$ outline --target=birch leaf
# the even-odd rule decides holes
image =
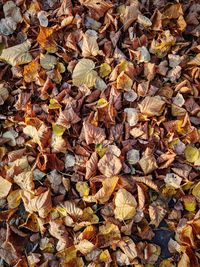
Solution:
[[[94,86],[98,75],[97,76],[97,72],[93,70],[95,67],[95,65],[93,61],[89,59],[81,59],[74,68],[72,76],[73,81],[73,85],[78,87],[82,85],[86,85],[86,86],[90,87]]]
[[[134,196],[129,192],[126,189],[122,188],[121,190],[120,188],[116,194],[114,202],[115,206],[114,212],[115,216],[115,218],[120,220],[121,221],[131,219],[133,218],[136,212],[137,203]]]
[[[3,50],[1,55],[0,56],[0,60],[4,61],[13,66],[16,66],[25,64],[30,62],[31,60],[32,62],[32,55],[27,51],[29,50],[31,46],[31,42],[28,40],[23,43],[15,46],[14,46],[4,49]]]

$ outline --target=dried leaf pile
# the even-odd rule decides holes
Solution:
[[[82,267],[125,266],[148,267],[200,267],[200,116],[200,1],[132,0],[121,1],[113,0],[43,0],[20,0],[12,1],[2,0],[0,4],[0,203],[0,266],[30,267]]]

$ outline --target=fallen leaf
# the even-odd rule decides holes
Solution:
[[[119,189],[116,194],[114,200],[115,208],[114,210],[115,218],[120,220],[121,221],[127,220],[133,218],[136,212],[137,203],[133,195],[125,189]]]
[[[37,37],[37,41],[41,46],[43,48],[49,52],[50,53],[54,53],[58,50],[57,45],[53,36],[53,35],[55,31],[52,27],[44,27],[40,26],[40,30],[38,35]]]
[[[82,53],[83,57],[96,56],[98,55],[99,51],[99,49],[97,41],[98,35],[97,37],[97,32],[93,30],[87,30],[83,35],[83,42],[81,48],[82,49]]]
[[[159,116],[161,115],[163,111],[165,106],[165,102],[162,100],[160,96],[156,96],[152,97],[148,96],[139,104],[138,103],[141,112],[149,117],[155,116]]]
[[[10,188],[11,190],[12,185],[9,181],[5,179],[1,176],[0,177],[0,199],[4,198],[5,197],[9,194]]]
[[[119,174],[122,168],[122,164],[119,158],[114,155],[110,153],[107,153],[99,160],[98,164],[98,168],[101,173],[107,177],[110,177]]]
[[[31,47],[31,42],[28,40],[18,45],[7,48],[2,50],[2,52],[0,55],[0,60],[4,61],[13,66],[16,66],[26,64],[32,61],[32,56],[28,51]]]
[[[73,81],[73,85],[76,86],[86,85],[86,86],[90,87],[94,86],[98,75],[96,71],[94,71],[95,65],[93,61],[89,59],[81,59],[76,65],[73,71],[72,77]]]

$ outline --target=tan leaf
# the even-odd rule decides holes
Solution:
[[[99,18],[103,17],[106,11],[112,7],[112,3],[110,1],[106,0],[107,1],[103,0],[99,1],[100,0],[79,0],[80,3],[88,8],[89,8],[92,17],[98,20]]]
[[[143,101],[139,104],[138,105],[140,109],[141,113],[142,113],[148,116],[149,117],[155,116],[159,116],[161,115],[163,111],[165,106],[165,102],[162,100],[160,96],[152,96],[154,97],[146,96]]]
[[[80,251],[83,255],[87,255],[89,253],[94,249],[95,245],[91,242],[85,239],[81,240],[76,246],[75,244],[76,249]]]
[[[67,107],[66,107],[64,111],[60,110],[59,116],[56,122],[56,125],[59,125],[63,127],[68,128],[73,124],[74,124],[80,121],[80,117],[76,114],[71,106]]]
[[[109,178],[104,179],[102,183],[102,187],[94,196],[94,198],[102,204],[106,203],[110,198],[118,182],[119,178],[118,176],[113,176]]]
[[[21,191],[22,190],[18,189],[13,191],[8,195],[7,199],[8,205],[10,209],[14,209],[20,205],[21,199]]]
[[[131,78],[127,75],[123,72],[125,71],[121,72],[117,78],[117,89],[121,89],[126,91],[130,91],[133,84],[133,82]]]
[[[5,179],[1,176],[0,177],[0,199],[1,199],[7,196],[12,186],[12,185],[9,181]]]
[[[14,181],[20,188],[24,190],[31,191],[35,188],[35,185],[33,181],[34,175],[33,177],[33,172],[31,171],[25,171],[27,172],[22,172],[19,174],[15,176],[14,177]]]
[[[138,199],[138,207],[139,209],[143,209],[145,204],[145,195],[144,191],[140,185],[138,183],[137,185]]]
[[[87,30],[83,35],[83,43],[81,49],[82,49],[82,53],[83,57],[96,56],[98,55],[99,49],[97,41],[98,35],[97,37],[97,32],[93,30]]]
[[[127,190],[122,188],[118,190],[115,196],[114,202],[115,206],[114,213],[115,214],[115,218],[120,220],[121,221],[131,219],[133,218],[136,212],[137,203],[134,196],[129,192]]]
[[[139,7],[137,1],[135,2],[131,2],[133,3],[129,6],[126,5],[125,11],[121,14],[120,19],[121,17],[121,22],[122,22],[124,26],[123,28],[125,32],[130,26],[133,22],[137,20],[139,12]]]
[[[142,169],[144,173],[144,174],[148,174],[152,172],[153,171],[158,168],[155,157],[152,155],[143,155],[143,156],[140,160],[139,162],[140,166]]]
[[[83,129],[85,137],[86,142],[88,145],[91,144],[98,144],[102,143],[105,139],[106,138],[105,131],[103,128],[97,127],[87,122],[86,121],[83,125]]]
[[[161,202],[157,201],[153,202],[149,207],[149,214],[151,221],[150,223],[156,225],[154,226],[158,227],[160,223],[164,218],[167,212],[166,207],[163,206]]]
[[[90,179],[93,176],[95,176],[97,168],[98,158],[98,154],[95,152],[93,152],[90,158],[86,163],[86,173],[85,177],[86,179]]]
[[[69,215],[75,218],[77,218],[81,217],[83,213],[82,209],[78,208],[74,202],[72,201],[65,201],[64,203],[64,207]]]
[[[152,176],[150,175],[148,176],[140,176],[142,177],[136,176],[132,176],[132,177],[135,181],[140,182],[145,184],[149,187],[158,192],[159,192],[158,186],[152,181]]]
[[[29,50],[31,46],[31,42],[29,40],[25,41],[25,42],[15,46],[4,49],[3,50],[0,56],[0,60],[6,61],[9,64],[13,66],[15,66],[22,65],[28,63],[32,60],[32,56],[31,55],[28,51]]]
[[[113,245],[114,243],[118,243],[121,238],[120,230],[119,230],[118,226],[110,222],[105,222],[105,224],[100,226],[99,229],[98,239],[98,243],[100,247],[106,247],[110,245]]]
[[[52,209],[51,194],[50,190],[47,190],[47,191],[37,196],[35,196],[31,193],[27,191],[23,191],[21,192],[22,200],[23,200],[26,211],[31,212],[29,213],[37,212],[41,218],[46,218],[51,210]]]
[[[98,163],[98,167],[99,171],[107,177],[112,177],[110,176],[118,175],[120,172],[122,168],[122,164],[119,158],[114,155],[110,153],[106,153],[99,161]]]
[[[96,71],[94,71],[95,65],[93,61],[89,59],[81,59],[76,65],[73,71],[72,76],[73,81],[73,85],[78,87],[84,85],[91,87],[95,85],[96,81],[98,75]]]
[[[124,239],[119,242],[119,246],[121,249],[130,260],[132,260],[136,258],[138,253],[137,254],[137,249],[135,244],[131,238],[127,237],[124,238]]]

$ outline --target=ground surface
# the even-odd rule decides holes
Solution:
[[[200,32],[200,1],[173,1],[157,0],[153,1],[137,0],[122,1],[90,0],[69,1],[49,0],[38,1],[20,0],[12,1],[0,0],[0,202],[0,266],[78,267],[82,266],[97,267],[101,266],[172,267],[200,267],[199,245],[200,241],[200,214],[199,210],[200,194],[200,152],[199,148],[200,134],[200,46],[199,42]]]

